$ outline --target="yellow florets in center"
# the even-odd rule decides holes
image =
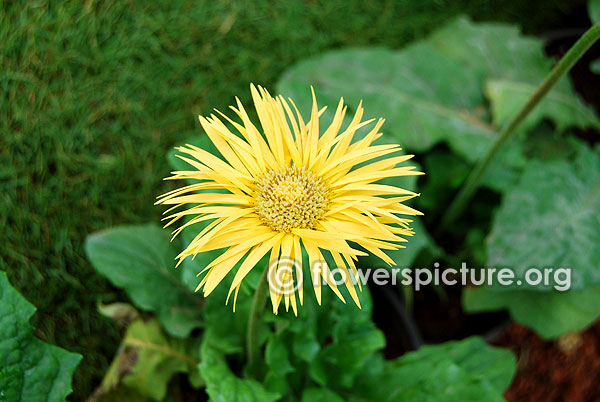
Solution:
[[[322,179],[318,177],[312,172],[303,167],[282,167],[278,169],[269,171],[256,182],[257,190],[254,206],[261,220],[273,230],[281,232],[289,232],[295,228],[308,229],[313,228],[316,222],[323,217],[329,203],[329,189]]]

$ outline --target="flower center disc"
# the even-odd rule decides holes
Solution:
[[[292,167],[282,168],[268,172],[257,181],[257,196],[255,200],[255,208],[261,220],[273,230],[281,232],[289,232],[295,228],[313,228],[315,224],[325,213],[329,200],[329,190],[321,178],[305,168]]]

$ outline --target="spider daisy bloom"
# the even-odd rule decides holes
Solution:
[[[355,140],[356,131],[375,120],[361,121],[364,109],[359,105],[348,127],[342,131],[341,127],[347,108],[341,99],[331,124],[321,133],[318,119],[325,109],[319,110],[314,92],[311,118],[306,124],[290,98],[291,107],[282,96],[274,98],[263,88],[251,85],[251,92],[262,130],[258,129],[250,120],[240,100],[236,98],[237,107],[231,107],[241,121],[237,122],[218,111],[208,117],[199,117],[201,125],[223,158],[191,145],[178,148],[180,158],[190,164],[194,170],[174,172],[170,179],[192,179],[198,182],[163,194],[156,203],[188,208],[168,216],[168,226],[185,216],[193,217],[173,232],[175,236],[188,226],[201,222],[209,223],[177,257],[179,261],[202,252],[226,248],[222,254],[205,267],[199,275],[206,272],[198,287],[207,297],[228,273],[236,271],[228,295],[234,294],[234,307],[242,280],[266,254],[270,252],[269,267],[280,280],[268,283],[275,315],[282,299],[297,313],[295,281],[300,282],[302,277],[302,248],[306,251],[316,299],[321,304],[321,279],[344,301],[324,256],[335,262],[352,299],[360,307],[355,285],[362,288],[357,276],[356,262],[359,256],[371,253],[392,266],[394,261],[382,250],[397,250],[413,233],[405,216],[422,214],[402,203],[418,194],[397,187],[375,183],[384,178],[422,174],[410,166],[397,166],[414,155],[398,155],[399,145],[371,145],[382,135],[379,130],[385,120],[379,119],[369,133]],[[303,303],[302,285],[297,287],[299,303]],[[240,135],[232,133],[221,118],[235,128]],[[288,265],[288,261],[295,261],[295,275]]]

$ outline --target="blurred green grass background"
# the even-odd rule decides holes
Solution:
[[[84,2],[0,1],[0,141],[0,269],[7,271],[12,284],[39,308],[33,320],[40,338],[85,356],[74,377],[74,399],[86,398],[99,382],[120,340],[114,325],[96,312],[96,303],[126,298],[95,273],[85,258],[82,246],[86,234],[109,226],[160,220],[161,208],[152,206],[155,197],[167,188],[161,179],[169,173],[165,157],[168,148],[200,130],[196,115],[210,113],[212,108],[226,109],[236,95],[248,103],[250,81],[272,89],[283,69],[302,59],[330,48],[352,45],[381,45],[396,48],[423,36],[458,13],[465,13],[477,20],[510,21],[521,25],[526,33],[540,33],[564,25],[564,17],[585,6],[585,1],[535,0],[525,2],[505,0],[492,2],[473,0],[374,1],[342,0],[318,1],[293,0],[277,2],[259,1],[89,1]]]

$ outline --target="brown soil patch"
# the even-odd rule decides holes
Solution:
[[[600,320],[584,332],[566,335],[555,341],[544,341],[532,331],[518,324],[512,324],[493,344],[511,349],[518,356],[518,367],[516,376],[512,384],[505,394],[506,399],[511,402],[516,401],[600,401]]]

